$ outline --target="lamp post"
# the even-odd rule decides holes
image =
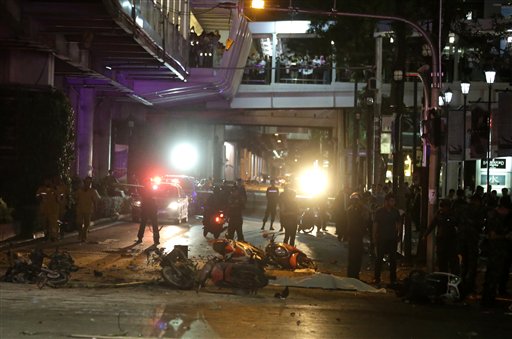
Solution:
[[[463,95],[463,152],[462,156],[463,156],[461,164],[461,188],[465,190],[465,170],[466,150],[466,132],[467,134],[466,125],[466,120],[467,100],[467,96],[469,92],[470,88],[470,83],[468,82],[461,82],[461,91]]]
[[[496,72],[492,70],[485,71],[486,81],[489,87],[488,100],[488,107],[487,124],[488,130],[487,143],[488,141],[487,150],[487,154],[486,158],[487,163],[486,190],[487,194],[490,195],[491,188],[490,185],[490,164],[492,156],[491,155],[491,138],[492,134],[491,127],[492,129],[491,112],[492,86],[493,82],[494,83]]]
[[[445,107],[446,121],[446,125],[449,129],[449,105],[452,99],[453,95],[452,89],[448,88],[439,97],[439,105]],[[446,138],[445,145],[445,153],[444,176],[444,184],[445,198],[448,193],[448,153],[449,151],[448,138]]]

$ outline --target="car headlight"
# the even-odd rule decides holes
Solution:
[[[140,207],[141,206],[141,202],[139,201],[134,201],[133,204],[134,207]]]
[[[179,206],[178,202],[174,201],[172,202],[168,205],[168,208],[173,210],[177,210]]]

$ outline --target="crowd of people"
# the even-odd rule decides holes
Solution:
[[[307,52],[304,55],[296,53],[281,53],[276,60],[275,71],[276,82],[287,83],[298,83],[296,82],[315,84],[330,84],[331,80],[331,62],[329,57],[326,58],[322,55],[318,55],[310,56]],[[272,57],[267,55],[262,55],[256,52],[249,55],[244,72],[243,83],[254,83],[255,81],[260,83],[269,84],[270,80],[272,65]]]
[[[416,185],[406,186],[404,209],[397,209],[395,196],[391,192],[391,187],[379,185],[366,192],[354,192],[348,198],[346,192],[340,192],[335,202],[334,215],[339,240],[348,242],[348,261],[347,276],[358,278],[365,250],[364,239],[370,239],[368,252],[374,259],[374,284],[381,284],[381,268],[385,254],[389,265],[391,286],[397,283],[396,269],[397,249],[403,235],[404,226],[409,222],[419,235],[416,257],[420,262],[425,260],[428,237],[434,237],[435,255],[435,271],[453,273],[462,278],[462,296],[481,293],[481,304],[486,305],[493,305],[497,295],[508,295],[507,287],[512,259],[512,204],[508,189],[503,188],[500,196],[494,189],[490,194],[485,194],[483,186],[477,186],[474,192],[469,193],[461,189],[451,190],[447,197],[440,201],[438,211],[427,226],[423,228],[420,219],[420,190]],[[485,265],[482,290],[478,291],[477,277],[479,265]]]
[[[209,68],[218,65],[225,49],[224,44],[220,40],[221,36],[218,30],[211,32],[203,31],[199,36],[195,31],[193,26],[190,33],[190,51],[189,55],[190,59],[189,61],[190,67],[202,67]]]

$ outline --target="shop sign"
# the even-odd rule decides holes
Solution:
[[[490,168],[499,169],[506,169],[506,159],[491,159],[490,166]],[[480,168],[487,168],[487,159],[482,159]]]

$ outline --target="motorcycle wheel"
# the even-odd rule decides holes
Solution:
[[[61,272],[42,272],[38,275],[37,284],[38,288],[42,289],[44,286],[48,286],[54,288],[56,288],[65,285],[69,280],[69,275],[65,273]]]
[[[315,229],[315,225],[313,224],[301,224],[300,226],[300,230],[301,230],[305,233],[310,233]]]
[[[303,254],[299,254],[297,257],[297,268],[307,268],[316,270],[316,264],[309,258],[305,255]]]
[[[206,237],[208,233],[208,230],[205,228],[203,228],[203,236]]]
[[[180,289],[185,290],[192,289],[194,285],[194,279],[195,281],[194,273],[189,268],[184,266],[180,268],[175,267],[171,266],[166,266],[162,268],[162,276],[166,282]]]
[[[262,269],[256,266],[244,266],[242,267],[238,267],[234,273],[233,280],[233,284],[238,288],[254,290],[255,289],[262,288],[268,285],[269,280]]]
[[[214,232],[214,238],[217,239],[219,238],[220,234],[220,232],[216,232],[215,234]]]

